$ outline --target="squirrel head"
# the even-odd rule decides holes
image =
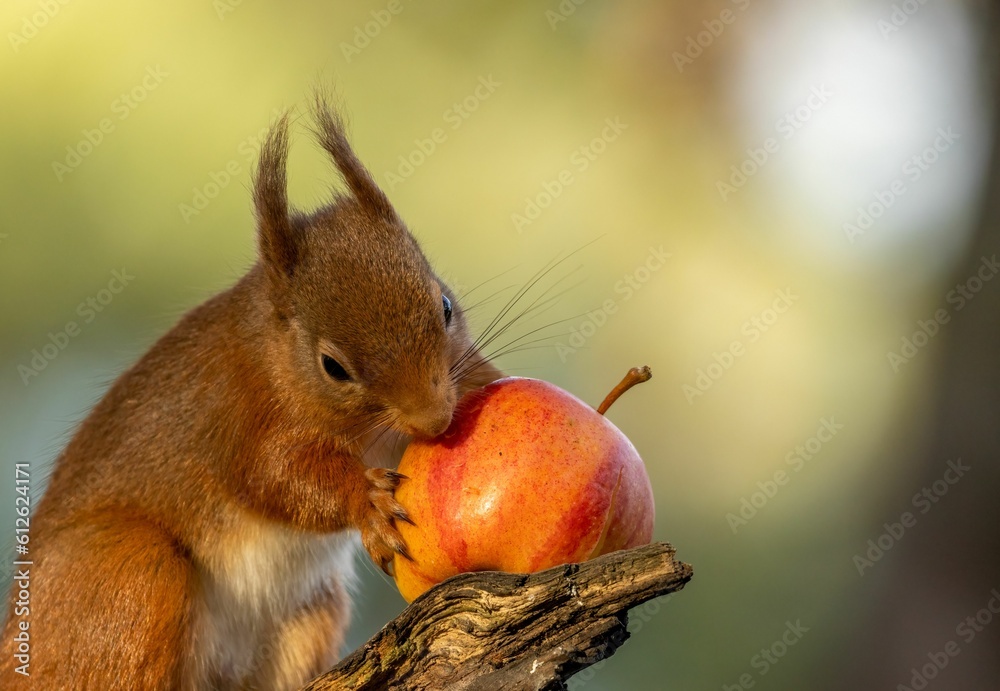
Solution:
[[[466,391],[500,376],[477,352],[457,298],[434,271],[390,202],[350,147],[341,117],[317,94],[314,110],[319,143],[331,157],[347,188],[332,203],[309,215],[289,211],[286,187],[286,163],[289,144],[287,114],[276,122],[263,144],[253,184],[253,197],[258,224],[259,258],[272,319],[277,326],[279,348],[271,349],[272,367],[279,387],[292,388],[344,429],[332,430],[347,436],[386,426],[418,437],[434,437],[448,429],[458,398]]]

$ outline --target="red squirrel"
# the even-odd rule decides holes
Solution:
[[[407,436],[434,437],[448,428],[458,397],[502,375],[476,347],[457,297],[436,274],[383,191],[350,148],[340,116],[318,95],[314,110],[318,142],[332,158],[347,190],[310,215],[290,210],[286,196],[289,116],[278,119],[262,146],[251,190],[258,227],[258,260],[234,286],[189,312],[108,390],[58,458],[46,492],[31,519],[30,677],[14,672],[18,620],[11,605],[3,631],[0,688],[75,689],[294,689],[335,664],[348,622],[355,530],[371,558],[383,568],[406,548],[393,522],[409,518],[392,495],[402,477],[370,457],[373,440],[388,429]]]

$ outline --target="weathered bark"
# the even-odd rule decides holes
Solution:
[[[418,598],[366,644],[327,673],[307,685],[303,691],[399,689],[500,690],[545,690],[566,688],[564,682],[574,673],[612,655],[627,638],[627,610],[655,597],[680,590],[692,577],[692,567],[674,559],[675,548],[665,542],[620,551],[580,564],[565,565],[532,575],[485,572],[463,574],[449,579]]]

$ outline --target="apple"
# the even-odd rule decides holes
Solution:
[[[634,384],[651,378],[649,367],[633,368],[596,410],[552,383],[524,377],[505,377],[463,396],[448,430],[436,439],[411,441],[401,460],[398,471],[405,476],[395,494],[414,523],[399,522],[398,528],[407,545],[410,558],[396,555],[393,570],[400,593],[409,602],[438,582],[461,572],[488,570],[527,573],[584,560],[612,551],[646,544],[651,540],[654,520],[653,492],[642,461],[628,437],[602,415],[618,396]]]

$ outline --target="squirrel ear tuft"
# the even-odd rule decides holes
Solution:
[[[287,196],[286,163],[289,149],[288,126],[288,113],[278,119],[269,132],[261,148],[258,164],[253,179],[253,199],[258,225],[259,254],[270,278],[280,284],[293,273],[299,258],[299,239],[290,221]]]
[[[398,217],[395,210],[370,173],[355,155],[347,139],[343,120],[334,108],[330,106],[328,95],[319,87],[314,94],[313,112],[317,127],[316,134],[320,144],[332,157],[340,174],[354,197],[362,207],[375,216],[391,223],[398,223]]]

